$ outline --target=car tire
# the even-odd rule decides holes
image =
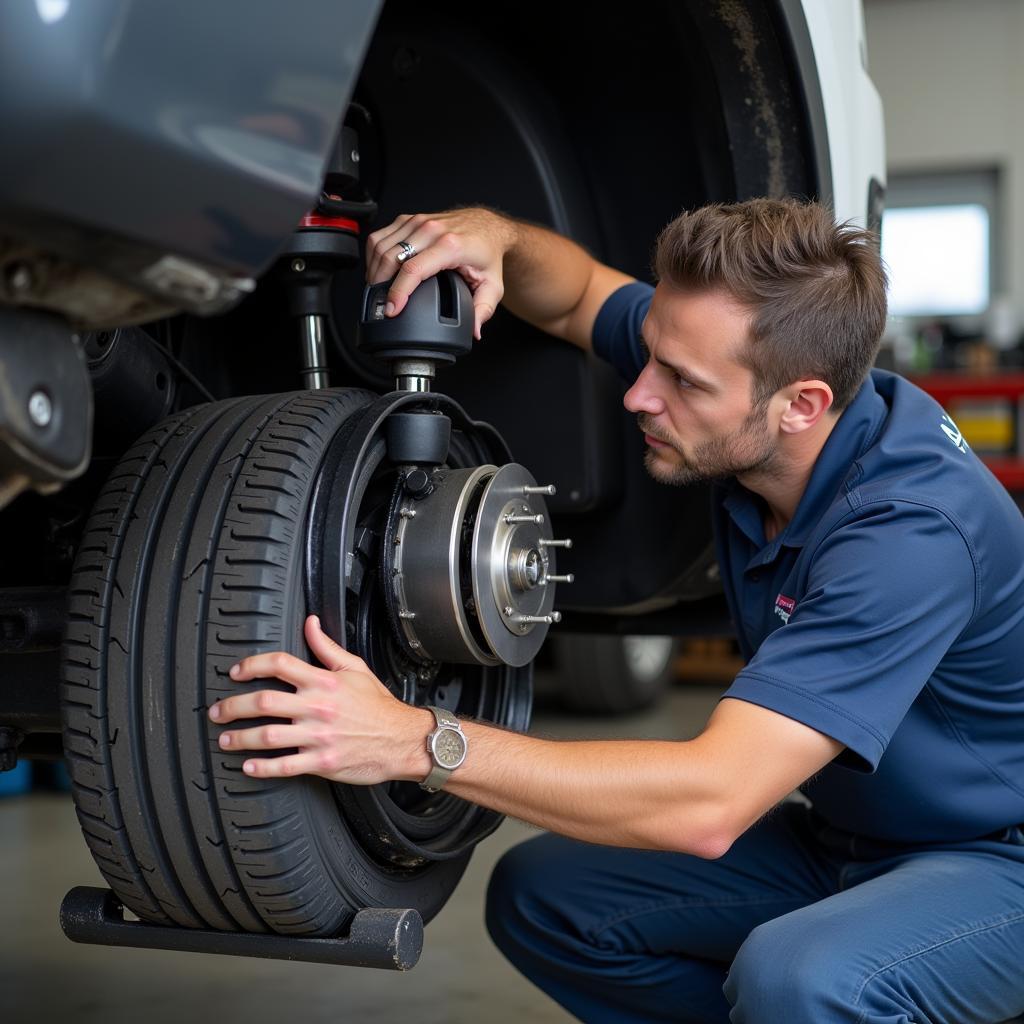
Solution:
[[[142,920],[185,927],[320,936],[340,934],[357,910],[366,907],[413,907],[427,921],[443,906],[465,869],[471,850],[458,845],[434,860],[387,861],[365,845],[359,828],[345,816],[342,788],[317,777],[253,780],[242,773],[243,753],[222,751],[206,712],[213,702],[240,690],[227,673],[237,659],[261,651],[285,650],[311,661],[302,627],[309,603],[304,589],[306,522],[320,466],[339,429],[377,397],[365,391],[339,390],[229,399],[182,412],[147,432],[123,457],[98,499],[77,552],[63,653],[62,710],[65,747],[79,822],[100,870],[122,903]],[[443,800],[491,817],[482,831],[492,831],[500,817],[441,793]],[[290,689],[277,680],[260,680],[253,687]]]

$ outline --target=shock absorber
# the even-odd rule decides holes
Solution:
[[[298,321],[301,349],[303,387],[321,390],[330,386],[327,347],[331,321],[331,283],[336,272],[358,266],[360,223],[376,214],[377,204],[368,199],[341,198],[360,195],[359,172],[359,138],[355,129],[347,124],[342,127],[325,175],[323,191],[315,208],[302,218],[288,248],[279,258],[279,269],[287,289],[289,311]]]

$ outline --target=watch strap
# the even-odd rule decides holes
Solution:
[[[446,709],[434,706],[428,706],[428,710],[432,712],[436,721],[437,727],[447,726],[461,730],[461,724],[456,716],[450,711]]]

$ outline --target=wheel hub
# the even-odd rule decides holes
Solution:
[[[501,466],[485,465],[467,469],[437,468],[425,488],[417,470],[413,490],[407,485],[396,490],[391,533],[384,541],[385,578],[391,588],[396,629],[412,655],[422,660],[489,665],[525,665],[536,656],[550,625],[561,618],[553,609],[555,582],[568,582],[570,578],[554,576],[554,549],[569,542],[552,540],[544,494],[554,489],[538,487],[531,473],[516,463]]]

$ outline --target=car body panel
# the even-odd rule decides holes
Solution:
[[[224,274],[254,277],[265,269],[319,193],[323,168],[333,146],[380,8],[380,0],[352,4],[326,0],[297,0],[286,5],[272,0],[177,0],[172,4],[123,0],[20,0],[0,5],[0,135],[4,139],[0,175],[0,235],[11,234],[61,254],[103,266],[117,277],[159,292],[163,278],[151,268],[169,253]]]

